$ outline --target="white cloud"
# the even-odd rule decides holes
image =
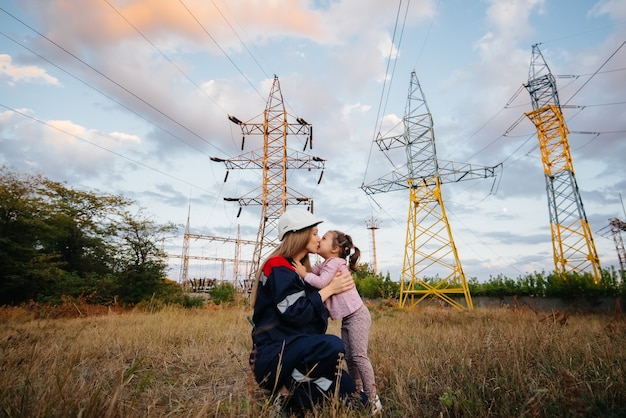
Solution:
[[[110,135],[114,138],[118,139],[123,142],[130,142],[137,143],[137,144],[141,143],[141,139],[136,135],[127,134],[118,132],[112,132]]]
[[[0,77],[4,76],[9,78],[11,84],[19,82],[28,82],[47,84],[59,87],[62,86],[58,79],[48,74],[45,69],[33,66],[23,66],[13,65],[11,56],[7,54],[0,54]]]

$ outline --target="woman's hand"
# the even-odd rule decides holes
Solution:
[[[323,288],[319,290],[322,301],[324,301],[334,294],[338,294],[351,289],[355,286],[353,278],[351,273],[347,272],[342,273],[338,272],[333,278],[329,284]]]

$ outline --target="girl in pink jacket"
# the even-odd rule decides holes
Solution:
[[[356,383],[360,384],[372,403],[372,412],[376,414],[382,411],[382,406],[376,391],[375,378],[372,366],[368,356],[368,339],[371,326],[371,314],[363,302],[356,288],[329,297],[325,302],[332,320],[342,319],[341,336],[345,346],[345,356],[350,374]],[[325,233],[319,244],[318,253],[326,261],[311,268],[312,272],[307,272],[305,267],[301,265],[296,266],[297,271],[305,281],[316,288],[322,288],[328,284],[338,271],[347,272],[346,261],[349,257],[349,268],[353,273],[356,269],[356,265],[361,251],[354,246],[350,236],[339,231],[332,230]]]

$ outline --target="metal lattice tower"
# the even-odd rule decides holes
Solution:
[[[530,93],[533,111],[525,113],[536,127],[545,177],[554,258],[555,272],[564,277],[567,272],[590,273],[597,284],[601,279],[601,266],[574,173],[574,168],[567,136],[569,132],[562,113],[555,80],[536,43],[532,48],[532,55],[528,82],[525,86]]]
[[[263,152],[253,151],[231,159],[211,158],[211,160],[224,163],[227,171],[224,181],[228,179],[228,169],[262,169],[262,181],[260,193],[251,197],[225,198],[226,201],[238,201],[240,206],[240,214],[242,206],[255,205],[261,206],[260,222],[250,270],[245,289],[249,291],[261,262],[278,243],[277,235],[278,219],[289,205],[306,205],[309,211],[313,212],[313,199],[297,192],[287,185],[287,170],[304,169],[309,171],[313,169],[324,170],[325,160],[292,150],[287,147],[287,135],[300,137],[305,140],[304,147],[312,148],[312,125],[301,118],[297,118],[295,123],[290,123],[284,105],[278,77],[274,75],[274,79],[261,123],[244,122],[231,115],[228,119],[242,128],[242,151],[244,147],[246,135],[263,135]]]
[[[620,267],[620,277],[623,278],[626,272],[626,251],[624,243],[621,232],[626,230],[626,222],[622,221],[617,218],[609,218],[609,224],[610,232],[612,236],[616,249],[617,254]]]
[[[182,264],[180,272],[180,283],[183,288],[183,290],[187,291],[188,281],[189,250],[190,219],[190,206],[188,209],[188,214],[184,236],[183,243]]]
[[[401,135],[385,138],[377,137],[376,142],[381,151],[393,162],[391,155],[393,149],[401,150],[406,164],[384,177],[368,185],[360,186],[368,194],[381,193],[399,190],[409,189],[410,195],[403,268],[402,269],[400,293],[400,306],[414,306],[428,299],[439,298],[458,309],[473,309],[471,297],[464,272],[461,265],[446,214],[440,186],[445,182],[455,182],[480,178],[495,177],[495,167],[474,167],[470,165],[438,160],[436,154],[433,120],[414,70],[413,71],[403,120],[404,130]],[[464,306],[453,295],[463,295],[465,302]],[[435,275],[428,277],[426,273],[437,268]]]
[[[239,268],[241,264],[250,264],[251,260],[242,260],[240,257],[240,247],[242,244],[255,245],[255,241],[240,239],[239,226],[236,239],[216,237],[190,233],[190,209],[189,207],[183,242],[183,248],[182,255],[176,255],[170,254],[169,258],[182,258],[182,263],[180,273],[179,283],[184,291],[191,291],[193,286],[191,285],[192,281],[189,277],[188,273],[189,267],[189,260],[220,261],[222,268],[221,279],[224,280],[225,276],[225,263],[233,263],[233,285],[238,286]],[[215,241],[225,243],[234,243],[236,247],[234,251],[235,255],[233,259],[218,257],[189,255],[191,238],[198,240]]]

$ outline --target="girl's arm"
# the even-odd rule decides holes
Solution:
[[[316,272],[308,272],[303,278],[305,281],[314,287],[320,289],[329,284],[335,275],[339,272],[347,271],[344,260],[339,258],[332,258],[325,261],[321,266],[317,266]]]
[[[345,265],[345,260],[338,258],[333,258],[324,263],[319,275],[307,272],[304,266],[298,262],[294,263],[296,271],[306,282],[319,290],[320,298],[324,301],[331,296],[352,289],[354,285],[353,277]]]

